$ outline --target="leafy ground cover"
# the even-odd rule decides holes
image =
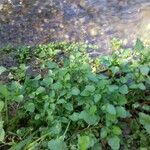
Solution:
[[[150,83],[150,48],[144,47],[141,41],[137,40],[134,50],[128,49],[122,49],[119,41],[113,39],[112,44],[113,51],[111,55],[92,58],[88,55],[87,50],[94,47],[85,44],[53,43],[45,45],[40,45],[34,48],[27,47],[17,48],[6,47],[0,50],[4,54],[1,56],[0,77],[1,81],[0,86],[0,149],[21,150],[84,150],[90,149],[91,150],[110,149],[114,150],[123,149],[127,150],[132,149],[148,150],[150,146]],[[13,60],[9,65],[3,61],[8,59],[10,55]]]

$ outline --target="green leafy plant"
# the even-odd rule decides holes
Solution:
[[[87,52],[87,48],[95,48],[91,45],[68,43],[52,43],[45,45],[40,45],[32,49],[33,57],[27,57],[26,54],[30,48],[24,48],[23,54],[20,53],[20,64],[15,68],[8,68],[9,73],[8,78],[13,75],[9,83],[0,84],[0,110],[1,116],[0,125],[1,137],[0,135],[1,147],[6,146],[13,150],[41,149],[60,150],[87,150],[85,149],[97,150],[110,148],[114,150],[120,149],[121,147],[131,149],[134,147],[139,148],[147,148],[150,146],[149,133],[150,125],[149,118],[150,82],[150,77],[149,48],[142,48],[141,52],[138,40],[138,50],[122,49],[118,41],[115,45],[115,50],[117,45],[117,51],[113,51],[112,55],[102,56],[95,58],[91,58]],[[36,74],[27,74],[27,66],[35,69]],[[28,59],[31,63],[34,57],[34,67],[26,62],[22,64],[22,59]],[[1,67],[2,72],[6,70]]]

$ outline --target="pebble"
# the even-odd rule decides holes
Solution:
[[[94,28],[91,28],[93,29],[89,29],[91,30],[89,31],[91,36],[95,36],[98,35],[98,31]]]

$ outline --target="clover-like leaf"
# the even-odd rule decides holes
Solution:
[[[112,136],[114,137],[110,137],[108,140],[108,142],[109,146],[113,149],[111,150],[118,150],[120,147],[120,140],[118,136]]]
[[[102,139],[107,137],[108,132],[106,128],[104,126],[101,130],[100,135]]]
[[[122,131],[121,130],[118,126],[113,126],[112,129],[112,133],[115,135],[121,135]]]
[[[127,85],[123,85],[119,88],[119,92],[122,94],[128,94],[129,90],[128,92],[128,88]]]
[[[2,66],[0,66],[0,75],[7,70],[6,69],[6,68]]]
[[[101,94],[95,94],[94,97],[95,104],[96,102],[97,104],[98,100],[99,102],[102,97]]]
[[[116,110],[114,106],[115,105],[109,104],[106,105],[106,110],[109,114],[116,115]]]
[[[33,112],[34,112],[35,108],[35,104],[31,102],[30,102],[26,104],[25,107],[26,111]]]
[[[119,106],[117,107],[116,108],[117,116],[122,118],[126,118],[127,116],[127,112],[124,107],[120,106]]]
[[[140,122],[144,127],[149,134],[150,134],[150,115],[148,115],[144,113],[139,113],[139,118]]]
[[[66,143],[62,140],[64,139],[53,139],[48,142],[48,146],[49,150],[66,150],[67,148],[66,147]]]
[[[76,96],[80,94],[80,90],[76,87],[73,87],[71,91],[72,96],[73,95],[77,95]]]
[[[90,125],[96,124],[98,122],[99,118],[99,116],[93,114],[89,114],[91,113],[89,112],[85,110],[83,111],[79,114],[79,118],[84,120],[84,121]]]
[[[89,146],[90,142],[90,137],[85,135],[84,136],[80,136],[78,140],[79,145],[78,143],[79,146],[79,149],[82,150],[87,150]]]
[[[146,66],[148,65],[144,65],[140,67],[140,72],[144,75],[148,75],[148,74],[150,71],[150,67]]]

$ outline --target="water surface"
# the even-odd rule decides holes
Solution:
[[[136,39],[138,37],[142,39],[149,44],[150,42],[150,0],[11,0],[0,0],[0,47],[8,44],[12,44],[16,46],[25,44],[33,46],[42,43],[46,43],[54,41],[80,42],[84,42],[89,43],[100,45],[101,47],[98,51],[98,53],[106,53],[110,52],[110,40],[114,37],[122,39],[124,44],[128,43],[127,46],[132,46]]]

